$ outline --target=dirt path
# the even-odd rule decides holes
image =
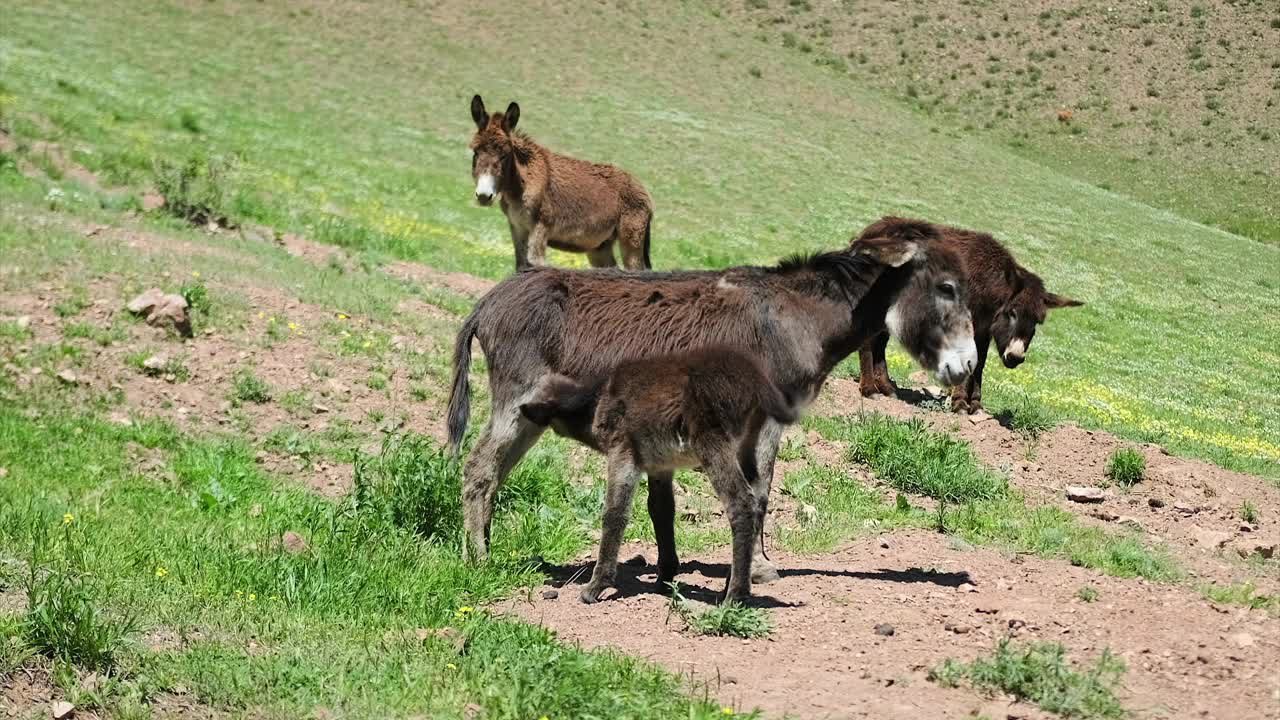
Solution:
[[[1269,718],[1280,714],[1280,625],[1261,611],[1216,609],[1187,588],[1102,577],[1091,571],[1025,556],[1008,557],[989,549],[957,550],[936,533],[916,531],[860,540],[832,555],[804,556],[776,551],[783,579],[756,590],[776,626],[769,638],[761,640],[697,637],[681,631],[682,621],[668,616],[667,599],[653,591],[654,567],[623,567],[624,583],[617,597],[591,606],[577,601],[577,585],[564,586],[554,600],[537,593],[505,603],[503,610],[555,630],[563,639],[590,647],[610,647],[652,660],[708,684],[712,695],[747,708],[758,706],[774,717],[788,713],[805,718],[888,718],[1043,717],[1034,707],[1004,698],[981,698],[968,689],[946,689],[926,680],[928,670],[949,657],[968,659],[990,652],[1000,637],[1062,642],[1073,659],[1094,659],[1105,647],[1117,652],[1128,665],[1122,700],[1141,717]],[[728,552],[685,558],[681,580],[687,597],[707,598],[723,589]],[[634,542],[625,548],[624,558],[639,552],[652,561],[655,550]],[[1087,604],[1075,595],[1084,584],[1098,589],[1098,600]],[[562,580],[583,569],[572,564],[554,572]],[[876,626],[887,623],[895,628],[892,637],[878,635]]]

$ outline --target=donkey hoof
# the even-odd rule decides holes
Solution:
[[[773,582],[779,580],[780,576],[775,566],[771,563],[757,559],[753,564],[751,576],[752,582],[756,584],[764,584]]]
[[[960,398],[952,398],[951,407],[952,412],[959,414],[968,414],[970,411],[970,407],[967,400]]]
[[[657,576],[657,582],[660,586],[664,586],[674,581],[675,578],[678,573],[679,563],[674,562],[669,564],[665,563],[660,563]]]
[[[589,585],[580,593],[580,600],[586,604],[593,604],[597,603],[606,588],[604,587],[597,587],[593,585]]]

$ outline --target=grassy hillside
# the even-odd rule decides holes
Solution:
[[[841,74],[815,67],[812,56],[761,39],[714,7],[688,3],[656,9],[630,4],[593,6],[588,12],[537,4],[499,10],[467,4],[175,3],[138,8],[109,2],[11,8],[0,43],[0,121],[13,135],[11,155],[51,171],[59,184],[74,188],[76,178],[59,174],[42,141],[53,141],[107,181],[133,190],[104,202],[128,207],[153,181],[153,161],[209,154],[235,163],[222,183],[227,214],[381,255],[397,255],[497,279],[512,266],[505,225],[497,211],[472,206],[465,144],[471,128],[466,103],[477,90],[493,105],[520,100],[523,126],[537,139],[562,151],[619,163],[639,175],[657,199],[653,259],[662,268],[766,262],[793,251],[840,245],[863,224],[884,213],[903,213],[995,231],[1056,290],[1090,303],[1054,316],[1022,370],[989,373],[995,409],[1026,392],[1062,415],[1236,467],[1277,475],[1280,464],[1280,411],[1274,403],[1280,249],[1214,230],[1081,181],[897,104]]]
[[[787,47],[860,84],[887,90],[931,119],[1008,144],[1020,154],[1086,181],[1243,235],[1268,242],[1280,242],[1277,199],[1280,188],[1280,129],[1274,120],[1280,97],[1280,8],[1267,2],[1175,0],[1145,3],[1057,0],[1034,3],[977,3],[961,0],[925,3],[730,2],[721,3],[724,13],[751,26],[762,41]]]

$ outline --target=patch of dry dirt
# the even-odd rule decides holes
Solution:
[[[807,718],[882,718],[1047,717],[1034,708],[1005,698],[984,699],[967,689],[946,689],[926,680],[928,670],[949,657],[969,659],[989,653],[1002,637],[1063,643],[1074,660],[1091,660],[1109,647],[1128,664],[1121,700],[1140,717],[1272,718],[1280,700],[1280,625],[1261,611],[1216,608],[1185,587],[1113,579],[1065,563],[1022,556],[1010,557],[989,549],[956,550],[939,534],[915,531],[860,540],[834,554],[807,556],[775,551],[783,579],[755,589],[755,603],[768,608],[775,628],[769,638],[753,640],[692,636],[668,610],[667,599],[653,589],[655,567],[621,567],[622,589],[595,606],[577,600],[578,584],[562,586],[556,599],[544,599],[539,591],[504,603],[501,610],[554,630],[562,639],[589,647],[612,647],[653,661],[708,685],[713,696],[777,716],[788,713]],[[729,553],[726,549],[684,559],[680,579],[686,597],[708,601],[723,589]],[[554,569],[553,588],[590,564],[585,561]],[[623,549],[623,558],[641,552],[652,561],[654,547],[634,542]],[[1098,589],[1098,601],[1087,604],[1075,595],[1085,584]],[[875,631],[879,624],[893,625],[894,634],[886,638]]]

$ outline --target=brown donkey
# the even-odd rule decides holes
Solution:
[[[738,267],[720,271],[640,272],[536,268],[507,277],[479,300],[457,335],[453,359],[453,380],[447,420],[450,443],[455,453],[463,439],[470,411],[469,370],[473,337],[478,339],[487,361],[492,409],[463,469],[464,555],[486,556],[494,501],[499,486],[545,429],[525,419],[519,410],[553,374],[582,382],[607,376],[624,361],[728,344],[759,359],[769,379],[789,397],[808,402],[834,366],[882,329],[892,308],[897,338],[918,361],[958,384],[976,361],[961,262],[955,253],[939,244],[940,235],[930,223],[896,219],[879,223],[879,235],[865,234],[846,249],[786,261],[775,267]],[[649,477],[649,509],[659,547],[659,582],[666,583],[675,575],[673,474],[664,471]],[[763,515],[782,427],[771,421],[762,430],[757,454],[759,478],[752,491]],[[557,433],[599,447],[591,437],[589,415],[550,423]],[[758,583],[777,574],[757,550],[752,573]]]
[[[796,421],[795,407],[771,381],[757,361],[730,347],[710,347],[688,353],[622,362],[604,383],[579,384],[562,376],[554,376],[520,410],[528,420],[543,428],[558,419],[574,422],[595,402],[590,436],[608,459],[608,479],[599,555],[591,580],[581,594],[582,601],[593,604],[615,582],[618,554],[630,514],[633,495],[641,473],[652,475],[699,467],[706,473],[729,518],[733,539],[732,567],[724,598],[726,602],[740,601],[749,596],[751,564],[757,528],[763,530],[764,518],[755,516],[764,507],[755,501],[753,488],[758,482],[757,459],[759,435],[768,419],[786,425]]]
[[[624,267],[635,270],[650,268],[649,250],[653,203],[647,191],[633,176],[612,165],[591,163],[551,152],[516,130],[520,109],[513,101],[504,113],[488,114],[479,95],[472,98],[471,113],[478,129],[470,143],[476,200],[486,207],[498,196],[512,235],[517,270],[533,265],[545,265],[546,248],[586,253],[592,267],[614,267],[613,245],[619,245]]]
[[[943,244],[958,253],[964,263],[968,289],[968,306],[974,323],[974,339],[978,354],[976,366],[963,384],[954,388],[951,395],[951,405],[954,412],[975,413],[982,410],[981,393],[982,376],[989,345],[993,339],[1004,366],[1013,369],[1023,362],[1039,324],[1046,321],[1048,310],[1083,305],[1081,301],[1069,299],[1047,291],[1040,277],[1018,264],[1006,248],[990,234],[940,225]],[[863,395],[894,394],[896,389],[889,376],[885,354],[889,334],[881,333],[860,350],[860,387]]]

